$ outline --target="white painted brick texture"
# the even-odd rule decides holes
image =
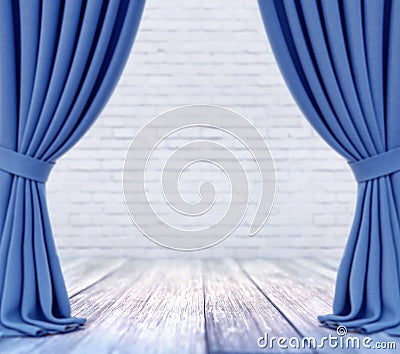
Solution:
[[[342,253],[350,227],[355,201],[356,185],[346,163],[317,136],[294,103],[282,79],[266,37],[256,1],[242,0],[148,0],[133,50],[118,86],[103,113],[87,135],[67,154],[59,161],[48,183],[49,206],[56,242],[62,255],[91,255],[151,257],[252,257],[337,256]],[[263,230],[252,239],[246,236],[250,218],[231,236],[216,247],[196,253],[175,252],[157,246],[141,235],[133,225],[125,207],[122,190],[122,173],[123,161],[131,140],[143,125],[158,114],[178,106],[201,103],[225,106],[245,116],[260,130],[269,145],[276,167],[276,195],[274,208]],[[198,181],[189,178],[186,185],[182,186],[186,194],[197,193]],[[179,139],[168,142],[171,150],[180,143]],[[216,173],[206,169],[203,174],[209,176]],[[163,203],[160,197],[156,202]]]

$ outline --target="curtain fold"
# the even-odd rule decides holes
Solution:
[[[318,317],[323,324],[333,327],[340,325],[364,333],[383,331],[393,335],[400,335],[400,156],[400,40],[400,1],[384,0],[259,0],[259,6],[273,51],[283,76],[292,94],[305,116],[327,143],[348,161],[358,182],[357,203],[353,223],[338,274],[332,314]]]
[[[0,228],[0,336],[29,335],[33,336],[70,331],[84,325],[85,319],[72,317],[68,298],[54,242],[47,208],[45,182],[57,159],[72,147],[89,129],[107,102],[120,76],[131,49],[140,22],[145,0],[67,0],[22,1],[5,0],[0,2]]]

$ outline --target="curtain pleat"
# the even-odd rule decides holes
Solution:
[[[129,54],[139,25],[145,0],[91,0],[87,1],[71,0],[17,1],[6,0],[0,2],[0,147],[48,164],[53,164],[83,136],[93,123],[103,108],[116,85]],[[44,182],[9,172],[4,158],[0,157],[0,336],[29,335],[34,336],[71,331],[80,327],[85,323],[85,319],[72,317],[68,298],[53,238],[46,200],[46,188]]]
[[[271,45],[284,78],[292,94],[306,117],[326,142],[350,163],[367,161],[371,157],[379,157],[384,153],[400,147],[400,41],[400,2],[389,0],[346,1],[342,0],[259,0],[259,5]],[[369,333],[383,330],[392,335],[400,335],[400,175],[396,160],[392,160],[388,167],[391,172],[358,182],[357,203],[353,223],[338,274],[332,314],[318,317],[323,324],[333,327],[341,325],[363,333]]]

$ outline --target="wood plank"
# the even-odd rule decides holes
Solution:
[[[134,301],[147,295],[154,283],[158,284],[142,308],[137,309],[129,314],[129,318],[132,323],[130,327],[126,329],[113,353],[164,353],[168,354],[185,353],[202,354],[206,353],[204,307],[204,299],[201,262],[194,260],[188,261],[157,261],[156,265],[152,266],[151,270],[146,272],[145,282],[138,291],[138,295],[131,300]]]
[[[282,268],[289,275],[291,279],[308,287],[318,288],[318,293],[309,293],[307,289],[303,292],[310,294],[302,300],[306,303],[311,301],[307,299],[323,297],[322,303],[326,309],[319,308],[317,313],[312,306],[312,313],[307,314],[303,319],[311,316],[311,320],[315,319],[316,313],[321,314],[330,313],[333,300],[334,288],[336,277],[336,273],[331,266],[328,266],[318,259],[297,259],[290,262],[274,261],[275,265]],[[377,333],[368,336],[373,339],[374,343],[378,341],[383,342],[395,342],[397,348],[400,348],[400,339],[389,336],[383,333]],[[364,353],[365,349],[361,348],[356,350],[347,349],[346,351],[342,350],[342,352],[356,352]],[[289,309],[285,309],[283,305],[279,304],[289,319],[292,319]],[[295,296],[295,288],[291,285],[289,292],[290,296]],[[381,350],[375,349],[372,351],[379,353],[390,353],[390,350]],[[351,332],[352,337],[364,338],[365,336]],[[334,335],[335,331],[321,327],[319,329],[329,331]],[[320,353],[330,352],[330,349],[319,350]],[[296,305],[293,310],[295,317],[298,308]],[[298,326],[299,330],[305,332],[300,323]],[[283,282],[280,287],[285,287],[287,283]],[[324,334],[322,333],[317,335],[318,338]],[[337,353],[337,350],[333,350],[332,353]],[[289,304],[294,304],[290,299]],[[273,280],[269,275],[269,281]]]
[[[204,327],[204,302],[202,288],[201,268],[199,263],[190,262],[190,265],[168,261],[133,261],[124,265],[111,275],[75,296],[72,300],[72,307],[78,316],[87,317],[88,324],[85,330],[64,335],[35,339],[21,340],[20,345],[21,352],[44,353],[84,353],[88,352],[105,353],[187,353],[205,353]]]
[[[222,261],[207,261],[204,272],[205,300],[205,310],[209,353],[226,353],[289,352],[275,347],[271,350],[259,348],[256,341],[267,332],[271,336],[298,337],[298,334],[282,315],[265,297],[248,278],[234,261],[230,260]]]
[[[68,293],[70,297],[72,297],[84,289],[86,289],[121,266],[126,261],[115,259],[73,258],[61,258],[61,264]],[[11,338],[5,338],[0,341],[0,354],[12,352],[13,353],[25,353],[30,351],[34,351],[44,342],[51,338],[62,341],[66,340],[67,336],[59,336],[40,338],[19,337]],[[78,316],[75,312],[72,306],[72,314]]]
[[[321,327],[316,318],[318,314],[324,314],[329,312],[332,299],[333,287],[333,281],[323,277],[318,272],[314,272],[320,265],[314,264],[313,269],[301,266],[297,261],[289,260],[255,260],[250,261],[240,261],[240,264],[248,275],[274,304],[275,306],[279,308],[300,333],[305,337],[315,337],[318,343],[324,337],[329,336],[329,334],[336,335],[336,332],[324,327]],[[337,349],[326,347],[317,350],[321,353],[337,353]],[[343,352],[350,353],[361,352],[360,350],[343,350]]]
[[[74,297],[77,293],[90,286],[122,266],[125,261],[124,259],[106,258],[90,258],[86,259],[78,259],[69,266],[63,268],[63,272],[68,293],[70,297]]]
[[[337,274],[337,270],[330,266],[323,264],[319,259],[313,258],[299,258],[293,262],[289,262],[283,265],[287,271],[289,271],[298,278],[305,272],[312,279],[316,279],[326,285],[329,284],[332,295],[333,297],[334,288]]]

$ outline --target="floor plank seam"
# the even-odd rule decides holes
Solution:
[[[243,273],[249,280],[261,293],[266,299],[279,313],[289,324],[293,329],[301,338],[305,337],[297,327],[285,314],[275,303],[262,289],[255,281],[251,275],[247,272],[238,259],[234,259],[234,262],[236,262],[239,268]],[[318,351],[314,350],[311,353],[318,354]]]
[[[204,332],[205,350],[206,354],[212,354],[210,350],[210,345],[209,341],[207,325],[206,306],[206,298],[205,279],[204,266],[204,262],[202,262],[202,268],[201,266],[202,276],[202,280],[203,300],[203,306],[204,326]]]
[[[333,265],[326,262],[323,261],[325,260],[317,259],[317,262],[322,265],[329,269],[337,272],[338,270],[338,268]]]
[[[127,260],[124,260],[121,264],[116,267],[92,283],[88,285],[80,290],[72,294],[69,298],[72,299],[94,286],[100,282],[113,275],[127,263]]]

